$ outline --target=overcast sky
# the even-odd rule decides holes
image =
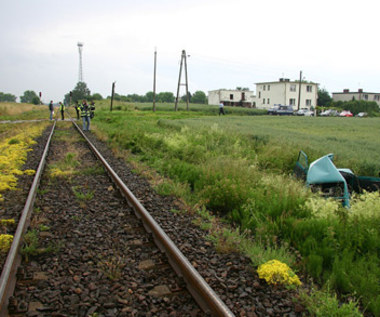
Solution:
[[[375,0],[321,0],[317,1],[293,0],[227,0],[103,0],[0,0],[0,92],[15,94],[18,98],[26,90],[42,91],[43,102],[62,100],[64,95],[75,87],[78,81],[79,63],[78,42],[83,42],[83,78],[92,93],[99,93],[104,97],[110,95],[112,82],[116,80],[116,92],[123,95],[134,93],[143,94],[153,90],[154,51],[157,46],[157,92],[166,91],[176,93],[181,55],[184,48],[189,56],[188,61],[189,90],[192,94],[199,89],[205,92],[221,88],[234,89],[239,86],[255,90],[255,82],[275,81],[282,77],[297,80],[302,69],[305,79],[318,83],[329,92],[339,92],[346,88],[353,91],[361,88],[370,92],[380,92],[379,77],[380,72],[379,53],[379,2]],[[183,86],[180,95],[186,94]]]

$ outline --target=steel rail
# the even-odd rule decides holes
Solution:
[[[173,242],[166,234],[163,230],[120,178],[74,121],[72,120],[73,124],[88,143],[95,156],[101,161],[109,175],[120,190],[123,195],[127,200],[129,205],[133,208],[136,214],[142,221],[147,231],[153,235],[155,242],[160,249],[165,252],[171,265],[178,275],[184,279],[190,292],[195,300],[206,313],[210,313],[214,316],[235,316],[221,299],[217,295]]]
[[[28,196],[19,220],[9,252],[0,277],[0,316],[7,316],[8,302],[13,293],[16,281],[16,273],[21,261],[21,256],[19,252],[23,236],[29,225],[30,220],[39,183],[46,161],[47,154],[49,149],[56,122],[55,120],[49,136],[42,156],[31,186]]]

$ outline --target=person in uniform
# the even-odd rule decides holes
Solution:
[[[65,105],[61,102],[59,102],[59,109],[61,113],[61,119],[64,120]]]
[[[90,131],[90,124],[91,120],[90,115],[90,108],[85,99],[83,101],[80,107],[82,120],[83,120],[83,131]]]

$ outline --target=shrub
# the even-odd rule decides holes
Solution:
[[[13,235],[5,234],[0,234],[0,252],[3,253],[7,253],[10,248],[13,241]]]
[[[267,283],[276,285],[277,284],[281,284],[289,286],[293,285],[297,286],[301,285],[301,282],[296,274],[285,264],[277,260],[271,260],[259,266],[257,271],[260,278],[265,279]]]

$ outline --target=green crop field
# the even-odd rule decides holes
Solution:
[[[187,119],[188,120],[165,121],[166,124],[179,127],[185,125],[197,130],[216,125],[227,133],[240,134],[254,139],[281,144],[284,152],[289,151],[294,154],[293,159],[296,160],[296,153],[302,148],[313,160],[323,155],[330,153],[335,153],[335,161],[339,167],[349,167],[359,174],[377,176],[380,171],[380,118],[362,118],[284,117],[260,116],[228,116],[226,117],[214,117]],[[282,155],[280,150],[276,155]]]

